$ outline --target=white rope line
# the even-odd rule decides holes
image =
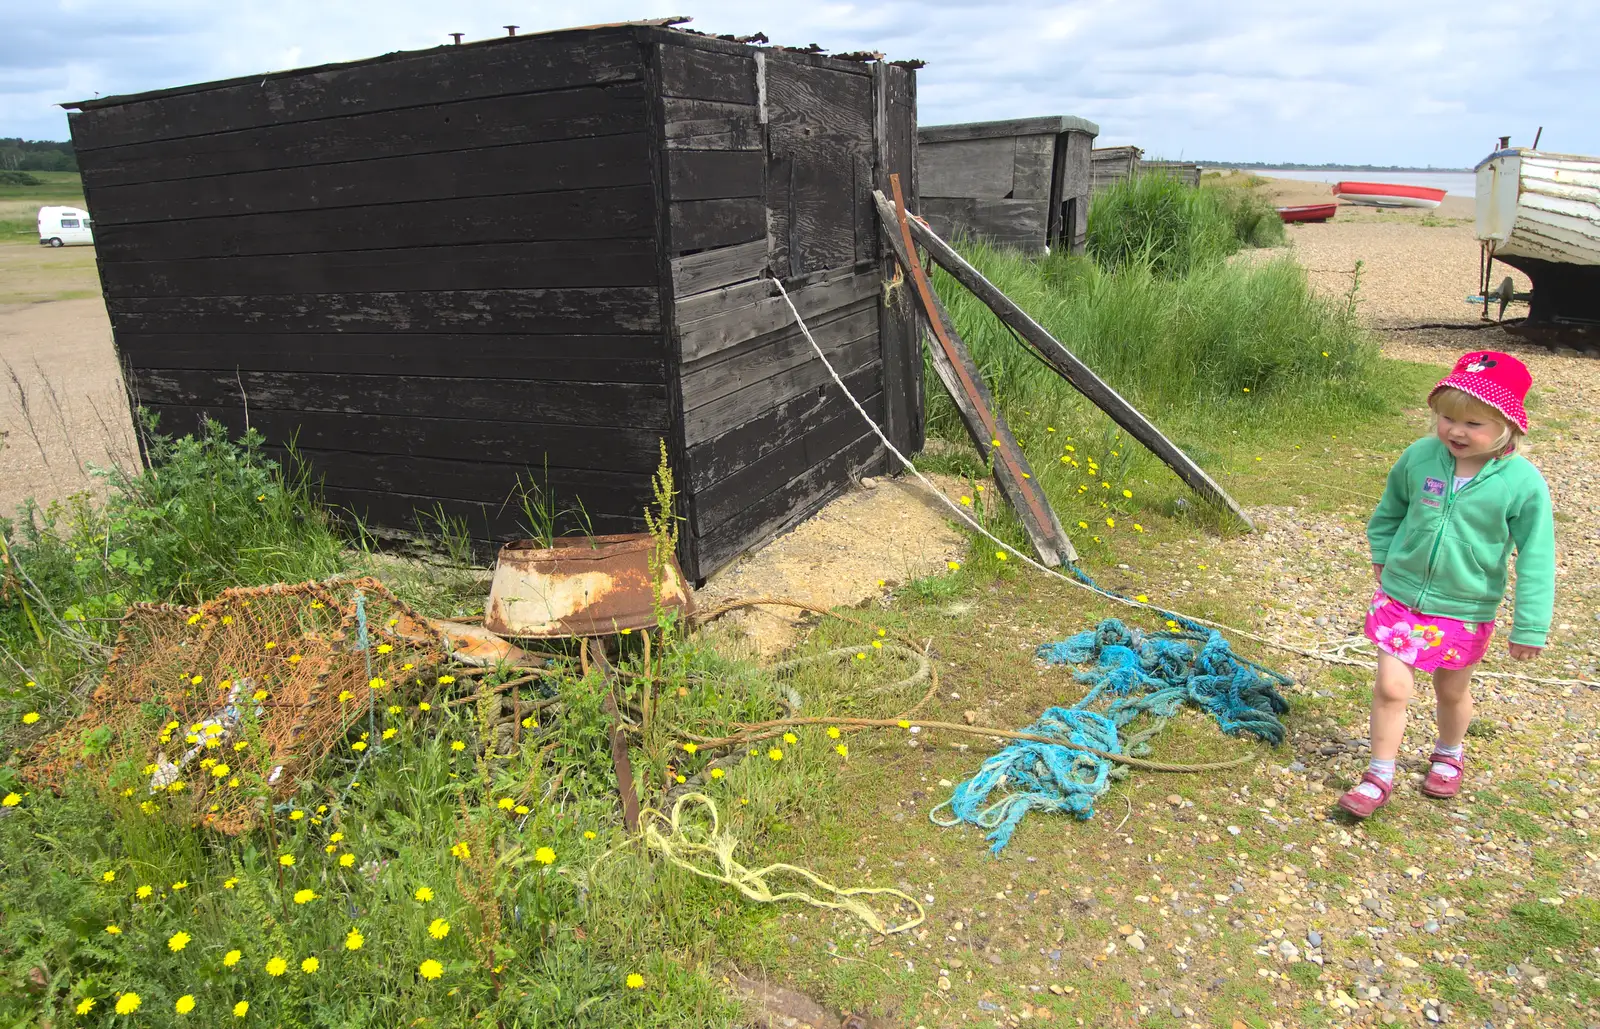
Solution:
[[[1131,608],[1153,611],[1159,615],[1176,615],[1190,621],[1254,641],[1267,647],[1302,656],[1324,663],[1376,669],[1376,662],[1324,654],[1280,642],[1253,632],[1182,612],[1110,593],[1047,566],[993,534],[952,500],[917,468],[888,438],[882,429],[852,393],[818,344],[781,281],[773,277],[772,283],[786,302],[804,336],[838,387],[889,452],[964,524],[1034,569],[1062,582]],[[1509,678],[1551,685],[1579,685],[1600,688],[1600,683],[1579,679],[1545,679],[1504,672],[1476,672],[1477,677]]]

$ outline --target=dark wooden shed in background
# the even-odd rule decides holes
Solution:
[[[1141,157],[1138,162],[1138,170],[1141,175],[1153,173],[1166,175],[1194,188],[1200,187],[1203,169],[1201,165],[1190,162],[1153,160],[1146,160]]]
[[[109,314],[134,401],[161,415],[165,429],[185,432],[204,414],[297,447],[333,502],[379,527],[415,528],[415,511],[443,510],[485,542],[520,536],[517,480],[545,487],[558,507],[581,505],[595,532],[640,530],[660,441],[665,440],[680,488],[684,571],[695,580],[806,516],[860,475],[885,469],[885,451],[830,380],[765,276],[781,277],[847,383],[905,452],[921,449],[923,360],[907,299],[884,305],[882,250],[871,192],[896,171],[915,202],[915,74],[905,67],[732,43],[656,25],[623,25],[507,38],[69,105]]]
[[[1043,117],[923,127],[918,132],[918,166],[921,212],[936,232],[947,238],[967,236],[1034,253],[1042,252],[1046,246],[1081,251],[1084,245],[1091,177],[1090,153],[1098,128],[1094,123],[1070,116]]]

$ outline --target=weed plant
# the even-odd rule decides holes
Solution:
[[[1263,197],[1243,188],[1193,188],[1173,176],[1158,173],[1134,176],[1097,193],[1091,202],[1086,249],[1089,256],[1102,267],[1111,270],[1144,265],[1161,277],[1180,277],[1224,258],[1247,246],[1268,246],[1282,243],[1284,235],[1281,219]]]

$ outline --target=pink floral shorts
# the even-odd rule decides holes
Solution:
[[[1447,618],[1421,614],[1378,590],[1374,595],[1365,623],[1365,633],[1379,649],[1396,657],[1418,671],[1429,672],[1439,669],[1461,669],[1477,663],[1485,657],[1494,628],[1494,622],[1470,623]]]

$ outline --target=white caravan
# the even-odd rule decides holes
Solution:
[[[93,244],[92,221],[87,211],[76,208],[61,206],[45,206],[40,208],[38,216],[39,244],[60,247],[66,245]]]

